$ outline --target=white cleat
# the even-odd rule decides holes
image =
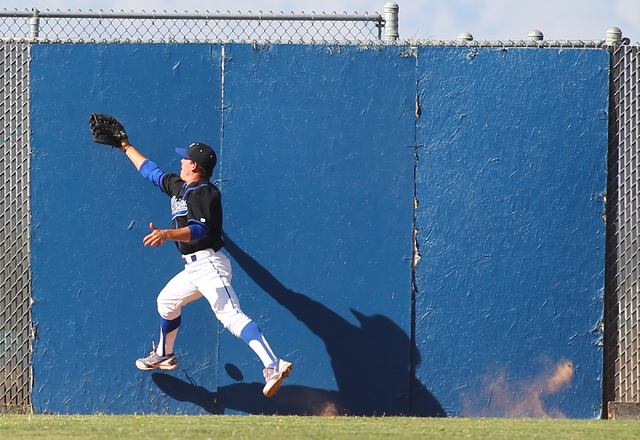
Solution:
[[[265,385],[263,389],[263,394],[267,397],[273,396],[279,389],[282,382],[290,373],[292,369],[292,363],[279,359],[275,363],[263,370],[263,374],[265,379]]]

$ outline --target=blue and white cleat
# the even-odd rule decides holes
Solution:
[[[279,359],[268,367],[263,370],[263,374],[265,379],[265,385],[263,389],[263,394],[267,397],[273,396],[279,389],[282,382],[290,373],[292,369],[292,363]]]

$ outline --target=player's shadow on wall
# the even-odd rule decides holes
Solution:
[[[262,397],[262,383],[240,383],[219,387],[217,394],[164,373],[154,373],[152,377],[157,386],[169,396],[177,400],[191,402],[211,413],[223,413],[227,408],[253,414],[337,415],[344,414],[369,416],[378,415],[409,415],[435,417],[447,415],[441,405],[416,377],[412,375],[406,350],[411,341],[402,329],[390,319],[382,315],[367,316],[351,309],[361,326],[354,325],[322,304],[287,288],[262,266],[225,235],[226,250],[253,281],[280,304],[287,309],[325,343],[338,386],[338,392],[293,385],[283,385],[278,393],[270,398]],[[411,347],[416,365],[420,362],[417,348]]]

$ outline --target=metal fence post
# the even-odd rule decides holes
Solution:
[[[607,45],[613,45],[620,44],[620,43],[622,39],[622,32],[619,28],[615,27],[610,27],[606,32],[606,34],[605,41]]]
[[[38,15],[38,11],[35,7],[33,10],[33,16],[29,19],[30,31],[30,37],[33,38],[38,38],[39,36],[39,25],[40,19]]]
[[[398,28],[398,12],[399,8],[397,3],[393,2],[387,2],[384,6],[385,29],[384,34],[384,41],[393,41],[399,39]]]
[[[542,41],[544,40],[544,36],[542,32],[539,30],[535,29],[528,34],[528,39],[531,41]]]

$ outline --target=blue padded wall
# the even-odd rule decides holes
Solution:
[[[604,262],[603,198],[607,139],[607,52],[603,50],[563,50],[434,48],[227,44],[33,44],[31,78],[33,316],[39,331],[34,346],[34,411],[41,413],[337,414],[504,415],[515,400],[499,403],[498,390],[535,390],[557,371],[574,373],[570,383],[537,394],[549,416],[599,417],[602,368],[600,332]],[[184,308],[176,349],[181,366],[173,372],[141,372],[133,364],[158,340],[157,293],[183,265],[171,242],[156,250],[141,246],[150,222],[170,227],[169,199],[140,176],[120,152],[92,143],[87,123],[90,112],[112,113],[122,120],[134,145],[166,171],[179,170],[175,149],[196,141],[210,143],[220,156],[214,179],[222,191],[227,249],[234,266],[234,285],[244,310],[260,325],[277,354],[294,362],[294,371],[274,398],[262,398],[262,365],[250,348],[219,325],[204,298]],[[414,226],[420,259],[413,274]]]
[[[274,398],[255,400],[262,386],[261,368],[255,356],[224,331],[220,343],[220,366],[236,365],[245,377],[241,383],[225,371],[219,378],[218,403],[224,411],[324,414],[405,414],[409,413],[411,306],[411,283],[413,159],[413,120],[415,61],[396,48],[364,50],[355,46],[343,47],[273,45],[255,50],[251,45],[226,46],[229,61],[225,69],[225,135],[221,168],[229,252],[237,263],[236,289],[244,296],[243,308],[259,323],[277,354],[295,362],[291,379]],[[388,368],[388,381],[377,383],[381,362]]]
[[[603,313],[605,226],[603,218],[606,175],[608,85],[608,53],[603,50],[547,50],[452,48],[421,48],[419,58],[419,93],[422,113],[418,123],[417,210],[418,245],[421,258],[416,269],[416,341],[422,360],[416,373],[451,415],[535,417],[600,417],[602,394],[602,343],[600,326]]]

